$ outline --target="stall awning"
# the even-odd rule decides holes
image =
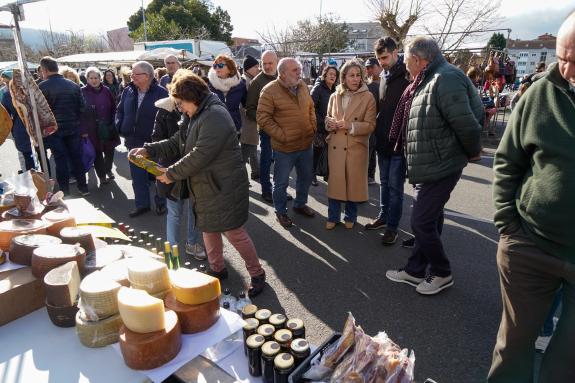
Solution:
[[[150,51],[132,51],[112,52],[90,53],[77,54],[61,57],[56,60],[60,63],[71,64],[95,64],[130,64],[139,61],[162,61],[168,55],[172,54],[179,58],[182,61],[197,60],[197,56],[189,52],[171,48],[158,48]]]

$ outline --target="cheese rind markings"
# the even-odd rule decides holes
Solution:
[[[76,330],[81,343],[87,347],[103,347],[117,342],[119,337],[119,331],[122,324],[122,320],[119,314],[110,317],[96,322],[87,321],[82,317],[82,313],[80,310],[76,315]]]
[[[121,287],[121,285],[101,272],[97,271],[85,277],[80,284],[80,301],[79,306],[89,320],[94,321],[100,320],[118,313],[118,305],[117,294]]]

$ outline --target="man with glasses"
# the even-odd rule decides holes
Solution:
[[[117,108],[115,123],[120,135],[125,138],[125,146],[129,149],[140,147],[146,142],[151,142],[151,137],[157,112],[156,101],[168,96],[167,90],[159,85],[154,77],[154,69],[152,65],[145,61],[133,63],[130,83],[124,90]],[[129,213],[130,218],[136,217],[150,211],[150,196],[149,191],[150,181],[154,180],[147,171],[130,163],[130,171],[132,179],[132,186],[134,191],[135,209]],[[163,215],[166,211],[166,204],[165,199],[158,196],[156,191],[155,200],[156,215]]]
[[[164,58],[164,63],[168,73],[161,77],[159,84],[163,87],[167,89],[167,85],[172,81],[172,78],[176,71],[181,67],[181,64],[175,55],[169,55]]]

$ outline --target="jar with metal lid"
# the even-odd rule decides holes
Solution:
[[[297,318],[292,318],[288,320],[286,324],[286,328],[292,331],[293,337],[293,339],[305,338],[305,328],[304,323],[301,319]]]
[[[266,342],[263,336],[256,334],[247,337],[246,344],[248,348],[248,356],[249,372],[251,376],[257,377],[262,375],[261,367],[261,346]]]
[[[294,369],[294,359],[292,355],[288,353],[282,353],[277,355],[274,359],[274,383],[288,383],[288,378],[291,373]]]
[[[277,331],[278,330],[285,328],[285,326],[287,319],[285,315],[281,314],[272,314],[269,319],[269,323],[273,325]]]
[[[272,314],[270,310],[266,309],[260,309],[255,312],[254,316],[260,323],[261,324],[265,324],[269,323],[269,319]]]
[[[310,347],[308,341],[304,339],[295,339],[291,341],[290,349],[291,353],[294,358],[295,369],[310,355]]]
[[[280,346],[277,342],[273,341],[268,341],[262,345],[261,350],[262,354],[261,358],[262,366],[262,379],[264,383],[274,383],[274,359],[280,352]]]
[[[257,334],[261,335],[266,339],[264,340],[269,341],[273,340],[273,336],[275,331],[275,329],[272,325],[268,324],[262,324],[264,325],[260,325],[257,329]]]
[[[255,314],[258,310],[257,306],[252,304],[248,304],[242,308],[242,310],[241,314],[243,319],[251,318],[255,318]]]
[[[259,321],[258,321],[254,318],[249,318],[245,320],[245,323],[243,327],[244,351],[245,355],[247,355],[247,346],[246,342],[248,337],[252,335],[256,334],[257,327],[259,326]]]
[[[289,330],[285,329],[281,329],[281,330],[276,331],[274,335],[274,340],[279,343],[281,348],[282,352],[287,353],[289,353],[292,340],[292,332]]]

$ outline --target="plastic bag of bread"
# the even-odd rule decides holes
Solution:
[[[31,171],[29,170],[21,174],[15,175],[8,180],[14,187],[14,202],[15,208],[9,211],[10,215],[22,218],[28,216],[39,214],[43,211],[44,207],[40,202],[37,193],[37,188],[34,183]]]
[[[388,369],[388,377],[384,383],[412,383],[414,378],[414,369],[415,355],[413,350],[408,354],[408,349],[403,349],[399,354],[395,356],[393,362],[388,364],[385,369]]]

